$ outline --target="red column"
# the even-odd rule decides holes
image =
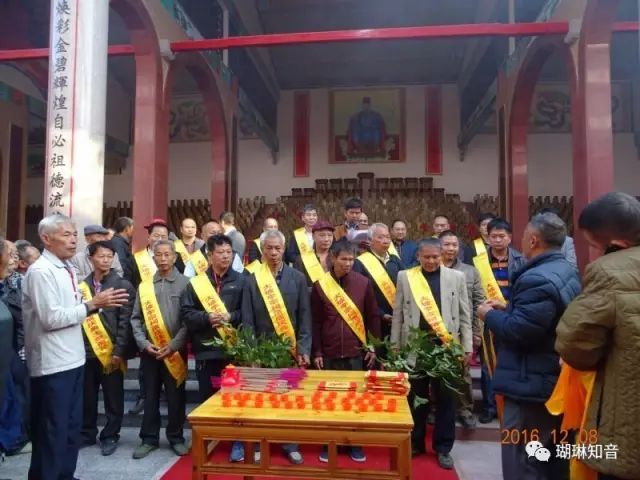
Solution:
[[[294,93],[294,123],[293,127],[294,133],[294,168],[293,177],[308,177],[310,169],[310,94],[306,91],[299,91]]]

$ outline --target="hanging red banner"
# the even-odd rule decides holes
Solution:
[[[309,164],[310,146],[310,96],[308,92],[296,92],[294,95],[294,127],[294,150],[293,154],[294,158],[294,177],[308,177],[310,172]]]

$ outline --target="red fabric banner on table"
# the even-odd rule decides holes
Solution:
[[[308,177],[310,170],[309,166],[310,134],[310,96],[308,92],[296,92],[294,95],[294,126],[294,150],[293,154],[294,158],[294,177]]]
[[[425,102],[425,126],[426,130],[425,134],[426,144],[426,173],[430,175],[440,175],[443,173],[442,158],[442,101],[441,88],[438,86],[427,86],[425,90],[426,101]]]

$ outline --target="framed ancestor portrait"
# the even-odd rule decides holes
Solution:
[[[401,88],[372,88],[366,89],[335,90],[330,92],[329,121],[329,163],[358,163],[403,162],[405,158],[405,91]]]

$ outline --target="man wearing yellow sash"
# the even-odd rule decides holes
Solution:
[[[607,480],[640,478],[640,436],[638,432],[638,420],[640,416],[640,254],[640,204],[634,197],[615,191],[593,201],[580,214],[578,225],[591,247],[604,254],[586,267],[583,282],[583,291],[569,306],[559,321],[555,346],[563,361],[563,373],[574,380],[564,392],[555,391],[553,395],[564,394],[564,420],[572,419],[561,427],[577,429],[583,443],[595,443],[604,447],[604,453],[581,459],[581,464],[591,471],[570,478]],[[573,405],[567,401],[569,397],[575,398]]]
[[[168,423],[166,429],[166,436],[175,454],[181,456],[188,453],[183,434],[183,426],[185,418],[185,383],[187,371],[185,345],[188,331],[180,316],[180,297],[188,284],[188,279],[179,273],[174,267],[177,255],[174,243],[168,240],[159,240],[153,244],[153,257],[157,270],[151,281],[141,283],[137,294],[131,321],[134,338],[141,353],[141,368],[144,374],[145,390],[144,415],[140,432],[141,444],[134,451],[133,458],[138,459],[146,457],[150,452],[158,448],[161,420],[159,408],[160,393],[164,385],[168,406]]]
[[[246,276],[233,270],[231,266],[234,254],[230,238],[224,235],[214,235],[207,240],[209,269],[203,274],[192,278],[181,298],[181,315],[190,335],[192,348],[196,361],[196,373],[199,385],[200,400],[204,402],[218,390],[213,388],[212,379],[220,377],[222,371],[229,362],[223,350],[210,345],[204,345],[216,337],[224,339],[233,333],[234,328],[240,324],[242,296]],[[229,461],[238,462],[244,461],[244,448],[242,442],[234,442]]]
[[[418,242],[418,259],[420,266],[401,271],[398,276],[398,287],[394,305],[391,342],[400,346],[406,345],[411,328],[418,328],[435,332],[443,343],[454,341],[460,342],[469,360],[472,353],[472,337],[471,316],[464,274],[441,265],[441,247],[438,239],[428,238]],[[416,397],[424,399],[435,396],[435,424],[431,445],[437,454],[440,467],[446,469],[453,469],[453,460],[450,454],[455,438],[456,400],[452,392],[439,382],[424,378],[411,380],[411,397],[410,401],[415,426],[412,435],[412,455],[419,455],[425,452],[426,425],[429,407],[426,401],[415,401]]]
[[[413,240],[407,239],[407,226],[405,220],[397,219],[392,222],[390,231],[392,242],[390,246],[389,253],[398,256],[401,260],[404,268],[410,268],[419,264],[418,263],[416,254],[417,252],[417,243]]]
[[[395,255],[390,255],[389,250],[391,238],[387,225],[380,223],[375,223],[370,226],[367,234],[370,243],[369,251],[362,253],[357,259],[354,265],[354,271],[364,275],[369,278],[373,286],[382,321],[382,329],[381,334],[383,338],[390,334],[394,300],[396,291],[396,283],[398,272],[404,268],[400,258]]]
[[[180,273],[184,273],[186,266],[190,263],[192,255],[196,253],[204,244],[203,240],[197,238],[197,225],[194,219],[187,217],[182,220],[180,227],[180,238],[175,241],[176,248],[178,255],[176,263],[176,267]]]
[[[368,279],[352,270],[356,253],[355,248],[347,239],[341,239],[331,246],[331,271],[324,274],[322,278],[313,285],[311,296],[311,304],[313,323],[313,344],[312,348],[314,365],[319,369],[357,371],[374,367],[376,358],[374,350],[363,352],[369,334],[379,338],[380,334],[380,317],[372,287]],[[351,460],[364,463],[366,457],[361,447],[351,446]],[[326,463],[328,459],[328,447],[323,447],[319,459]]]
[[[83,336],[85,345],[86,357],[84,377],[83,419],[81,432],[84,445],[94,445],[98,434],[97,421],[98,393],[101,386],[106,418],[106,423],[99,436],[102,455],[107,456],[113,454],[117,448],[124,412],[124,372],[131,342],[131,331],[130,320],[135,294],[133,287],[129,282],[121,278],[112,268],[115,250],[109,241],[98,241],[88,246],[89,259],[94,271],[78,285],[85,301],[89,301],[98,293],[111,288],[125,290],[129,296],[127,303],[118,307],[105,308],[87,318],[83,323]]]
[[[249,244],[248,253],[248,262],[251,263],[255,261],[260,261],[262,257],[262,253],[260,243],[260,239],[256,238]],[[263,233],[270,230],[279,230],[278,222],[275,218],[271,217],[266,217],[263,223]]]
[[[324,220],[319,220],[314,225],[312,229],[313,235],[313,247],[309,247],[305,244],[302,249],[302,253],[297,256],[294,262],[293,267],[306,275],[307,282],[309,287],[330,269],[330,258],[329,250],[333,242],[333,236],[334,228],[332,224]]]
[[[303,227],[299,228],[290,239],[285,254],[285,263],[293,266],[300,255],[300,245],[304,239],[308,248],[313,248],[314,244],[312,233],[312,229],[318,220],[318,215],[316,207],[312,204],[305,204],[301,214],[301,219],[303,223]]]
[[[209,268],[207,242],[208,238],[215,235],[223,234],[224,230],[218,221],[212,219],[205,223],[201,229],[200,238],[202,242],[202,247],[191,256],[191,261],[186,265],[184,274],[187,278],[191,278],[199,274],[203,274]],[[242,259],[237,252],[233,251],[233,258],[231,266],[234,271],[241,273],[245,270]]]
[[[153,260],[153,256],[152,247],[154,243],[160,240],[167,240],[169,235],[168,225],[163,219],[155,218],[148,224],[143,227],[148,231],[147,248],[134,253],[134,258],[135,268],[133,285],[137,288],[142,281],[150,281],[153,277],[157,268]]]
[[[242,301],[242,326],[252,331],[257,337],[275,334],[288,338],[294,348],[296,361],[301,367],[310,365],[311,337],[311,315],[307,285],[304,274],[284,264],[283,259],[285,244],[284,235],[278,231],[264,232],[262,241],[263,263],[255,273],[247,278]],[[287,444],[283,446],[290,463],[301,464],[303,460],[297,445]]]
[[[448,216],[442,213],[439,213],[434,216],[433,224],[432,225],[433,237],[439,239],[442,233],[448,231],[453,231],[450,221]],[[459,244],[458,253],[458,259],[463,262],[471,263],[471,259],[466,260],[466,247],[459,237],[458,239]]]
[[[526,228],[522,240],[522,248],[528,262],[512,276],[511,298],[508,306],[495,300],[489,300],[478,308],[478,313],[492,333],[496,343],[498,355],[493,380],[494,391],[503,397],[502,432],[527,432],[529,438],[516,441],[514,433],[512,439],[501,443],[503,478],[552,480],[566,478],[568,464],[557,457],[552,450],[550,462],[532,461],[530,453],[525,447],[529,441],[537,441],[547,448],[555,449],[554,445],[563,441],[558,438],[562,418],[550,414],[545,407],[560,373],[560,359],[554,348],[556,326],[563,312],[580,291],[580,282],[575,268],[567,262],[560,251],[566,236],[566,225],[556,214],[546,213],[533,216]]]
[[[470,264],[474,257],[486,251],[489,246],[489,236],[487,230],[488,224],[497,217],[494,213],[488,212],[483,212],[478,215],[477,220],[477,226],[480,236],[474,240],[471,244],[466,247],[465,257]]]

